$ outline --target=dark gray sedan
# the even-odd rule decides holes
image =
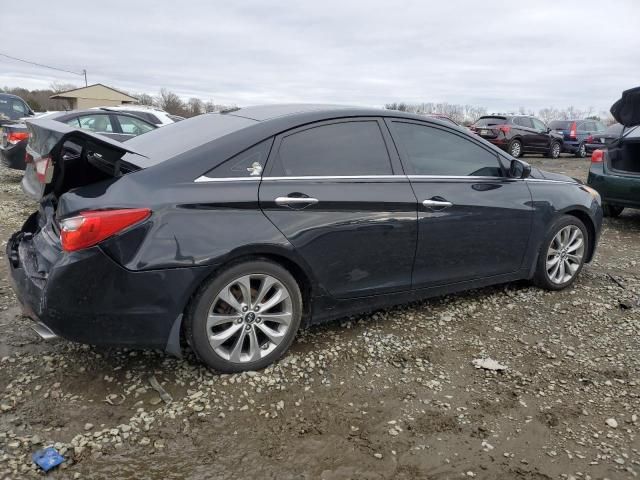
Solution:
[[[184,338],[203,362],[220,371],[229,372],[264,368],[285,353],[301,326],[428,297],[527,278],[544,289],[559,290],[572,285],[584,265],[594,257],[603,215],[598,192],[570,178],[537,170],[465,130],[440,120],[388,110],[281,104],[197,116],[121,143],[50,120],[28,121],[31,135],[28,151],[34,157],[23,178],[23,189],[41,202],[41,207],[7,243],[7,257],[17,296],[44,336],[57,335],[85,343],[154,347],[178,354]],[[67,142],[82,146],[81,157],[65,158]]]

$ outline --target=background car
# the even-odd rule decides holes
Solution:
[[[23,99],[15,95],[0,93],[0,127],[6,123],[10,123],[25,117],[31,116],[35,115],[33,111]]]
[[[37,118],[46,118],[67,124],[72,127],[88,130],[121,141],[125,141],[135,136],[154,130],[157,126],[134,115],[124,112],[114,112],[90,110],[83,111],[59,112],[47,113]],[[19,170],[25,170],[25,156],[29,133],[25,123],[17,122],[4,125],[0,134],[0,160],[6,167]]]
[[[132,105],[128,104],[126,105],[108,107],[95,107],[97,109],[114,112],[123,112],[135,115],[159,127],[172,124],[178,121],[184,120],[184,118],[176,115],[172,115],[161,109],[155,107],[142,105]]]
[[[586,157],[589,151],[601,136],[605,135],[606,127],[602,122],[591,119],[585,119],[583,120],[555,120],[549,123],[551,130],[561,136],[563,140],[562,147],[562,151],[566,153],[571,153],[578,157],[582,158]]]
[[[594,150],[603,148],[609,143],[617,139],[621,136],[624,127],[618,123],[614,123],[606,128],[604,132],[593,135],[587,139],[586,147],[587,153],[592,153]]]
[[[45,330],[79,342],[152,347],[179,353],[182,334],[203,362],[221,372],[261,369],[279,358],[288,348],[300,326],[426,297],[527,278],[544,288],[557,291],[572,284],[585,262],[593,258],[602,219],[598,193],[571,178],[534,169],[460,128],[421,116],[379,109],[302,105],[278,105],[241,109],[225,114],[204,114],[121,143],[55,122],[37,119],[27,123],[32,134],[28,149],[34,159],[23,176],[23,189],[42,206],[8,242],[7,257],[19,300]],[[63,151],[68,141],[86,145],[80,158],[66,159]]]
[[[520,115],[487,115],[479,118],[469,129],[481,137],[517,158],[524,154],[542,153],[552,158],[558,158],[562,150],[562,136],[552,131],[540,120],[532,116]]]
[[[640,208],[640,127],[635,126],[626,129],[622,135],[615,138],[602,149],[595,150],[592,154],[592,158],[587,183],[599,192],[603,201],[603,209],[605,216],[615,217],[620,215],[626,207]]]

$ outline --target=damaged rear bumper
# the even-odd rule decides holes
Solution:
[[[172,327],[181,314],[191,294],[190,288],[199,282],[205,270],[199,267],[133,272],[121,267],[98,246],[71,253],[59,252],[54,262],[49,266],[34,246],[34,235],[22,230],[11,237],[6,248],[9,271],[14,290],[23,309],[24,314],[35,321],[36,330],[49,337],[53,335],[86,344],[141,347],[166,349]],[[51,259],[51,251],[45,254]],[[173,285],[169,291],[166,285]]]

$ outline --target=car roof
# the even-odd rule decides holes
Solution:
[[[16,95],[12,94],[4,93],[0,93],[0,98],[8,98],[24,100],[22,98]]]

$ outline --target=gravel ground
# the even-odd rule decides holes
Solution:
[[[43,342],[31,331],[9,286],[4,258],[0,259],[0,479],[41,476],[31,462],[30,453],[43,446],[55,445],[68,459],[50,478],[141,479],[170,478],[388,479],[603,479],[634,478],[640,474],[640,363],[639,352],[640,308],[631,306],[640,294],[640,211],[627,209],[619,219],[606,220],[596,261],[585,267],[575,287],[555,294],[539,290],[524,282],[482,289],[347,319],[303,331],[284,360],[264,371],[220,376],[200,366],[190,354],[181,361],[153,351],[93,348],[64,341]],[[34,207],[19,191],[20,176],[0,169],[0,236],[3,244]],[[547,169],[585,179],[589,161],[565,157],[557,161],[532,157],[526,160]],[[503,371],[476,370],[471,360],[490,357],[508,368]],[[165,403],[148,381],[153,376],[173,399]]]

